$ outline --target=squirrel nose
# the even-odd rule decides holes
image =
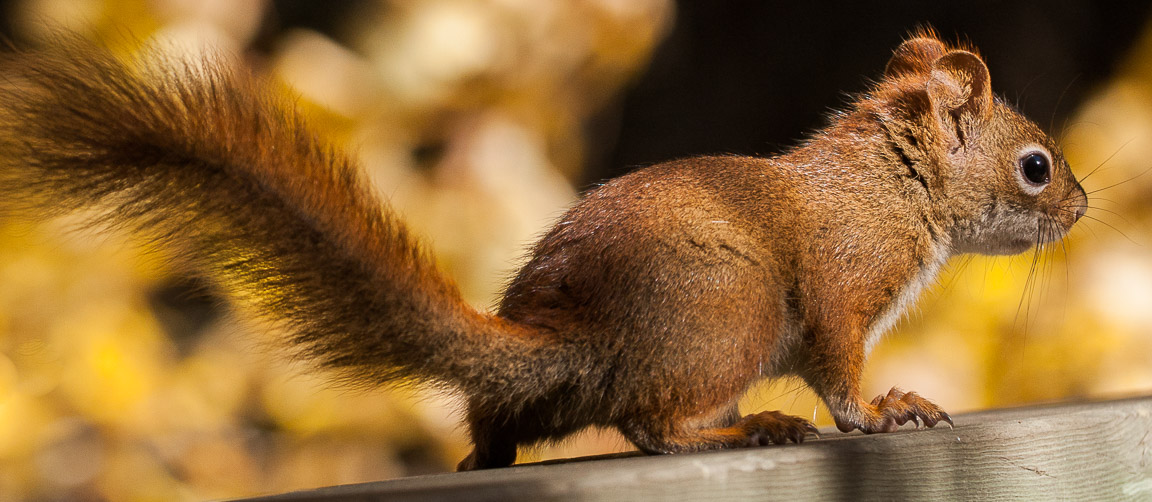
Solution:
[[[1075,201],[1076,205],[1075,214],[1075,218],[1074,222],[1078,221],[1082,217],[1086,214],[1087,208],[1087,202],[1088,204],[1086,193],[1083,188],[1078,186],[1080,194]]]

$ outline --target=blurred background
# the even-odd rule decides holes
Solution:
[[[25,0],[0,2],[0,32],[19,43],[38,43],[55,26],[75,30],[129,54],[148,44],[237,55],[241,63],[282,82],[320,131],[358,156],[376,186],[426,241],[475,306],[489,307],[530,243],[592,183],[652,163],[687,155],[716,153],[773,154],[821,126],[827,113],[878,78],[892,49],[917,25],[931,23],[947,38],[971,40],[985,55],[996,91],[1061,138],[1068,158],[1091,195],[1089,215],[1064,242],[1022,257],[959,259],[873,355],[866,372],[865,393],[879,395],[895,384],[916,390],[953,412],[1049,401],[1101,398],[1152,392],[1152,174],[1140,176],[1152,165],[1152,38],[1149,3],[1045,2],[861,2],[835,7],[751,1],[593,0],[365,0],[328,2],[239,0]],[[15,219],[0,221],[0,500],[192,500],[233,497],[450,470],[469,450],[454,396],[417,389],[365,392],[334,388],[269,348],[277,334],[247,328],[192,274],[135,251],[128,237],[76,230],[69,220],[36,225]],[[831,424],[822,404],[797,381],[759,385],[742,402],[744,412],[778,409]],[[522,461],[624,451],[630,446],[613,432],[590,431],[562,444],[523,452]]]

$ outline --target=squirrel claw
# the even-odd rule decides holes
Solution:
[[[805,429],[808,434],[812,434],[818,439],[821,437],[818,429],[812,424],[808,422]]]
[[[950,428],[954,430],[954,423],[950,416],[947,412],[940,410],[939,412],[941,416],[940,421],[946,422]]]
[[[893,432],[906,423],[911,422],[918,428],[933,428],[938,422],[945,422],[954,427],[951,417],[935,404],[913,392],[906,392],[894,387],[886,394],[879,395],[866,405],[862,405],[862,409],[856,417],[846,417],[846,419],[837,419],[837,425],[843,432],[849,432],[854,429],[858,429],[867,434],[887,432]]]

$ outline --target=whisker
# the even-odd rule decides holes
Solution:
[[[1115,200],[1102,197],[1098,196],[1090,196],[1086,198],[1090,202],[1104,202],[1114,204],[1118,206],[1124,206],[1121,202]]]
[[[1100,219],[1087,214],[1082,216],[1082,217],[1099,223],[1109,228],[1118,233],[1131,243],[1140,246],[1144,246],[1138,242],[1134,240],[1126,234],[1118,229],[1114,226]]]
[[[1136,137],[1132,137],[1119,146],[1114,152],[1102,161],[1099,165],[1086,175],[1078,180],[1079,183],[1082,183],[1095,173],[1108,162],[1114,158],[1119,152],[1129,144],[1136,139]]]
[[[1059,242],[1061,251],[1064,257],[1064,273],[1065,271],[1064,287],[1066,291],[1069,284],[1071,284],[1070,275],[1070,262],[1071,258],[1068,252],[1065,242],[1067,235],[1059,240]],[[1061,325],[1065,324],[1064,319],[1068,310],[1068,294],[1063,295],[1064,306],[1060,309],[1061,315]]]
[[[1085,206],[1086,208],[1094,211],[1098,211],[1110,214],[1118,217],[1125,223],[1132,226],[1133,222],[1128,219],[1126,215],[1120,212],[1096,206],[1092,206],[1088,205],[1090,206]],[[1062,211],[1074,212],[1075,211],[1070,209],[1064,208],[1056,208]]]
[[[772,401],[783,398],[791,394],[796,393],[802,389],[804,385],[803,382],[798,382],[797,384],[789,387],[785,387],[783,391],[777,395],[771,398]]]
[[[1086,195],[1094,194],[1099,192],[1105,190],[1124,184],[1134,180],[1142,176],[1152,170],[1152,166],[1151,166],[1140,173],[1125,180],[1102,188],[1086,192]]]
[[[792,392],[794,393],[794,396],[788,407],[789,411],[794,408],[796,402],[802,394],[801,390],[806,386],[803,382],[799,382]]]
[[[1017,312],[1013,322],[1013,326],[1019,321],[1022,309],[1024,314],[1024,340],[1027,338],[1028,321],[1030,313],[1031,300],[1031,296],[1034,284],[1034,277],[1038,261],[1042,235],[1041,233],[1042,229],[1038,221],[1036,235],[1036,246],[1034,250],[1030,266],[1020,300],[1018,304]],[[1025,302],[1026,297],[1029,300]]]
[[[997,258],[993,258],[985,262],[985,265],[983,277],[981,285],[983,290],[987,290],[987,282],[988,274],[990,270],[995,263]]]
[[[951,276],[946,284],[944,284],[942,291],[947,292],[951,291],[953,287],[958,281],[958,279],[966,269],[976,256],[973,254],[966,254],[962,259],[959,264],[954,268],[954,272]]]
[[[1050,227],[1052,231],[1052,239],[1048,245],[1049,250],[1048,257],[1048,278],[1049,297],[1051,302],[1052,294],[1057,294],[1066,290],[1067,280],[1067,260],[1066,250],[1064,247],[1064,237],[1067,235],[1061,235],[1060,224],[1053,215],[1048,217]],[[1057,283],[1059,280],[1055,269],[1062,264],[1063,265],[1065,274],[1064,281],[1056,291],[1051,290],[1053,284]],[[1059,294],[1064,303],[1064,308],[1060,309],[1061,313],[1067,308],[1067,294]],[[1056,257],[1060,252],[1064,252],[1065,260],[1061,263],[1057,263]]]
[[[1092,240],[1099,240],[1100,238],[1099,236],[1091,226],[1085,225],[1077,225],[1073,227],[1073,231],[1079,228],[1083,228],[1092,235]]]
[[[1056,134],[1055,137],[1057,144],[1064,145],[1071,148],[1075,143],[1067,139],[1072,128],[1080,125],[1080,122],[1070,123],[1073,117],[1069,116],[1064,119],[1059,130]]]
[[[1059,95],[1049,121],[1049,131],[1052,131],[1054,120],[1062,100],[1066,93],[1079,78],[1083,74],[1079,73],[1072,78]],[[1065,118],[1065,122],[1063,127],[1067,125],[1068,118]],[[1027,90],[1027,85],[1023,88]],[[1033,80],[1038,77],[1037,75]],[[1030,85],[1031,81],[1027,84]]]
[[[1038,310],[1043,303],[1048,287],[1048,281],[1051,261],[1049,258],[1051,247],[1049,244],[1053,237],[1053,228],[1046,218],[1042,218],[1039,223],[1043,229],[1043,244],[1039,247],[1040,255],[1038,269],[1037,287],[1039,291],[1036,297],[1037,306]]]
[[[1054,243],[1061,240],[1060,233],[1060,225],[1052,216],[1046,215],[1047,225],[1049,235],[1045,246],[1047,251],[1045,258],[1046,263],[1045,278],[1045,289],[1051,299],[1052,276],[1053,269],[1056,265],[1053,258],[1056,251]]]

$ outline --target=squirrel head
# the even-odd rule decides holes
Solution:
[[[946,46],[930,31],[919,32],[897,48],[886,67],[884,77],[872,94],[879,106],[875,109],[892,143],[915,176],[919,176],[928,192],[933,217],[949,232],[955,253],[1015,254],[1037,245],[1061,239],[1086,210],[1086,196],[1055,141],[1033,122],[992,94],[988,68],[974,50]]]

